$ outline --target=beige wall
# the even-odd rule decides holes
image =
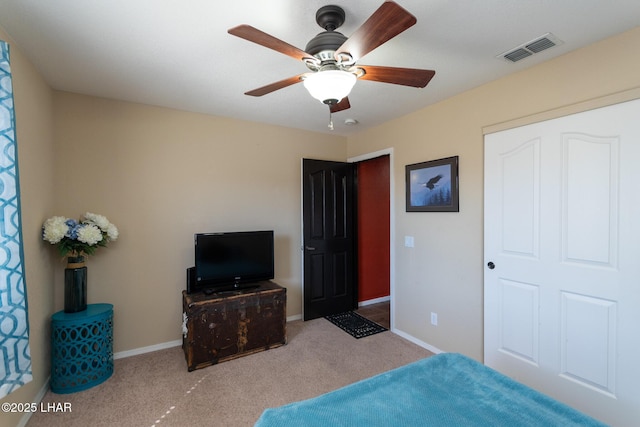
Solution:
[[[185,269],[193,265],[193,233],[200,232],[269,229],[275,230],[276,281],[288,288],[288,315],[301,314],[300,193],[301,157],[337,160],[346,159],[346,138],[321,134],[60,92],[54,92],[56,154],[56,214],[76,217],[87,211],[105,215],[119,228],[120,238],[88,260],[88,302],[105,302],[114,304],[114,351],[119,352],[181,339],[181,292],[185,287]],[[55,307],[62,309],[63,263],[56,267]]]
[[[0,27],[0,39],[10,43],[10,59],[13,78],[14,100],[16,116],[16,134],[18,150],[19,172],[21,195],[21,217],[23,230],[25,281],[27,290],[33,377],[32,381],[3,399],[2,402],[32,402],[45,385],[49,375],[49,319],[54,310],[52,299],[53,295],[51,259],[49,251],[42,244],[40,227],[44,216],[51,211],[54,202],[53,195],[53,160],[52,91],[4,31]],[[17,413],[1,413],[2,425],[17,425],[23,414]]]
[[[483,346],[483,127],[640,87],[640,59],[628,52],[637,51],[640,44],[640,28],[631,31],[475,89],[389,123],[349,138],[349,157],[389,147],[394,147],[396,238],[395,282],[396,286],[396,328],[440,350],[460,352],[482,360]],[[406,213],[404,207],[404,169],[405,165],[455,155],[459,155],[460,213]],[[415,236],[415,248],[405,248],[403,244],[405,235]],[[438,327],[430,326],[430,312],[438,313]]]

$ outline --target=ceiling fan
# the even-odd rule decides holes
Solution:
[[[229,29],[228,33],[274,50],[304,62],[311,71],[304,73],[246,92],[249,96],[262,96],[297,83],[302,82],[313,97],[330,106],[330,114],[350,108],[348,95],[357,79],[375,81],[421,88],[425,87],[436,73],[432,70],[364,65],[356,63],[365,55],[417,23],[416,17],[393,1],[386,1],[348,38],[336,31],[345,21],[345,12],[340,6],[330,5],[322,7],[316,12],[316,23],[326,31],[318,34],[307,44],[304,51],[257,29],[249,25],[242,25]]]

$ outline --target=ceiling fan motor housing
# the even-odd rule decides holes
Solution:
[[[305,52],[317,57],[322,61],[330,61],[334,60],[333,54],[348,38],[335,30],[341,26],[345,20],[345,12],[341,7],[333,5],[328,5],[319,9],[316,14],[316,21],[319,26],[326,30],[316,36],[306,45]]]
[[[347,39],[347,37],[340,33],[335,31],[325,31],[315,36],[305,47],[305,52],[315,56],[325,51],[335,52]],[[333,53],[330,57],[333,58]]]

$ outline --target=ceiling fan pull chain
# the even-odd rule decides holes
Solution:
[[[328,128],[333,131],[334,129],[334,127],[332,119],[332,113],[330,105],[329,108],[329,119]]]

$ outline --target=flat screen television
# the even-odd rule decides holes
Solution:
[[[274,231],[244,231],[237,232],[200,233],[194,234],[195,252],[195,264],[190,292],[196,292],[201,291],[212,292],[245,288],[255,286],[256,282],[274,279]]]

